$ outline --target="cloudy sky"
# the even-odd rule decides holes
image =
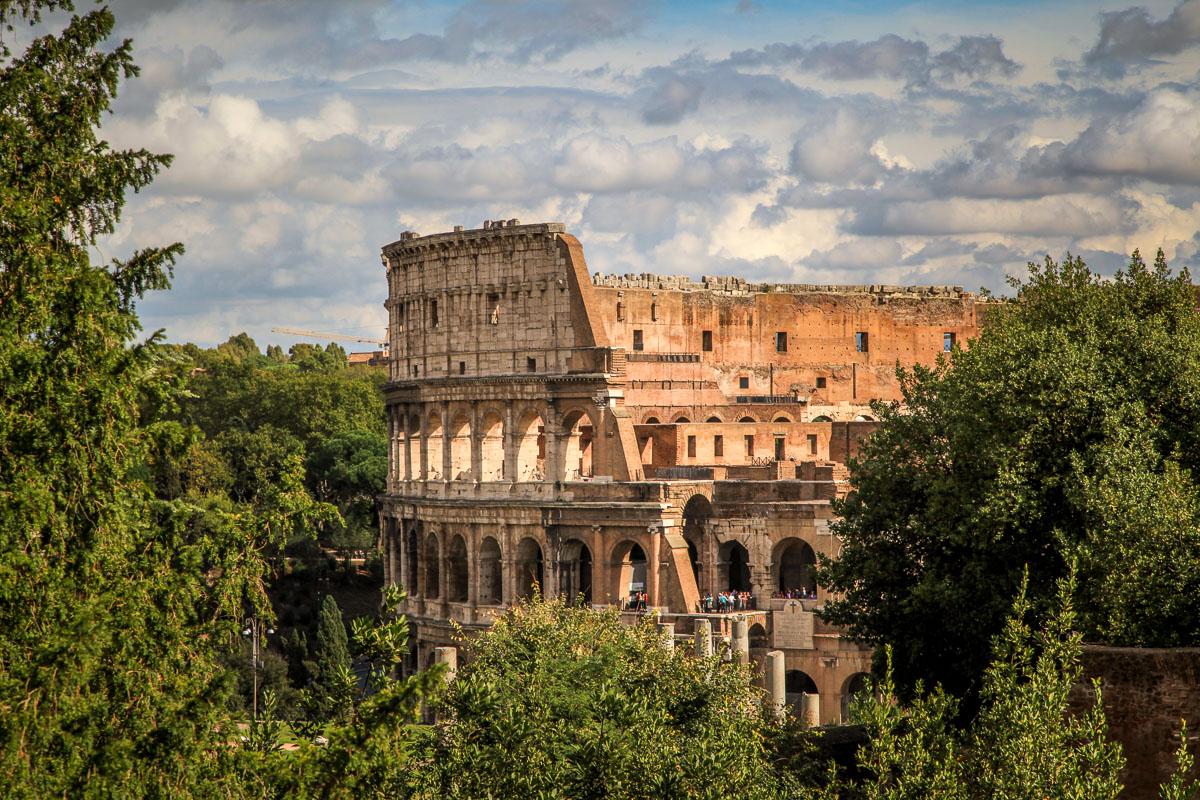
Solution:
[[[142,305],[146,328],[166,327],[170,340],[213,344],[245,329],[261,343],[294,341],[268,332],[272,324],[382,336],[385,283],[378,250],[405,230],[434,233],[495,218],[564,222],[582,240],[591,270],[610,273],[727,274],[780,282],[954,284],[1003,290],[1005,274],[1023,274],[1025,261],[1070,250],[1104,273],[1112,273],[1134,248],[1164,250],[1172,266],[1200,267],[1200,2],[952,2],[712,0],[476,0],[453,4],[411,0],[115,0],[120,35],[132,37],[143,77],[125,86],[103,134],[114,144],[175,153],[175,165],[148,190],[130,199],[121,233],[104,244],[102,256],[125,256],[133,247],[179,240],[188,246],[173,289]]]

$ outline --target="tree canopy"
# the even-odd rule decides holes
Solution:
[[[826,603],[824,617],[865,641],[893,645],[897,682],[907,691],[921,678],[961,694],[978,685],[994,637],[1028,567],[1030,602],[1042,611],[1071,559],[1079,562],[1079,623],[1086,638],[1113,644],[1163,646],[1194,644],[1200,639],[1200,505],[1193,476],[1200,465],[1200,319],[1189,274],[1172,275],[1161,255],[1148,267],[1136,252],[1127,268],[1110,280],[1092,273],[1078,257],[1035,265],[1011,302],[993,307],[978,337],[931,368],[898,369],[904,403],[875,404],[880,425],[852,463],[851,492],[836,508],[843,518],[832,526],[843,543],[839,556],[824,563],[818,580],[843,597]]]

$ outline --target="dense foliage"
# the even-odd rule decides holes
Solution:
[[[1195,290],[1187,273],[1173,276],[1160,256],[1151,268],[1135,253],[1129,267],[1111,280],[1092,274],[1077,257],[1033,266],[1013,302],[994,307],[979,337],[934,367],[899,371],[904,403],[875,406],[881,424],[852,466],[852,493],[837,508],[844,518],[833,526],[844,544],[839,556],[826,564],[819,580],[844,598],[826,604],[825,618],[866,641],[893,644],[898,685],[907,692],[920,678],[960,694],[975,689],[987,663],[988,643],[998,633],[1027,566],[1032,604],[1043,613],[1070,560],[1079,563],[1079,623],[1086,638],[1121,645],[1194,645],[1200,637],[1200,500],[1193,477],[1200,462],[1200,327]]]
[[[696,659],[689,648],[664,648],[662,636],[651,620],[634,626],[622,625],[615,611],[588,611],[559,601],[536,601],[518,606],[497,620],[493,628],[467,644],[467,659],[438,710],[443,716],[438,745],[420,796],[455,798],[498,797],[591,798],[764,798],[778,796],[779,785],[770,771],[764,739],[767,728],[757,711],[757,691],[750,686],[750,669],[721,663],[718,657]]]

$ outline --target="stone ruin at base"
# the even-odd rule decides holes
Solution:
[[[830,500],[846,491],[847,462],[873,427],[869,401],[899,398],[894,365],[933,364],[941,353],[973,336],[987,303],[956,287],[755,285],[736,278],[590,275],[581,244],[558,223],[523,225],[513,220],[424,237],[408,232],[382,249],[388,284],[390,376],[385,389],[390,447],[388,484],[380,509],[386,580],[408,589],[406,605],[415,643],[409,668],[422,669],[453,646],[454,623],[476,632],[537,584],[546,596],[582,596],[588,604],[621,606],[630,620],[655,610],[674,637],[728,640],[756,666],[762,687],[782,688],[794,712],[821,724],[840,721],[869,669],[870,653],[814,617],[826,597],[812,577],[817,554],[837,554]],[[721,593],[738,598],[725,608],[717,603]]]

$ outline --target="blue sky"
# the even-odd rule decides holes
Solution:
[[[385,284],[378,249],[406,230],[431,233],[497,218],[564,222],[582,241],[593,272],[739,275],[754,280],[830,283],[940,283],[1003,290],[1006,274],[1022,275],[1026,261],[1071,250],[1109,274],[1137,247],[1147,254],[1162,246],[1173,267],[1200,265],[1200,0],[1148,3],[773,2],[762,0],[645,3],[634,0],[477,0],[454,4],[376,0],[115,0],[119,36],[132,36],[143,77],[124,87],[103,134],[115,144],[175,153],[174,167],[128,204],[121,232],[102,244],[100,256],[123,256],[136,247],[180,240],[188,247],[172,290],[143,303],[143,322],[176,340],[212,344],[245,329],[262,344],[293,341],[268,332],[272,325],[382,335]]]

